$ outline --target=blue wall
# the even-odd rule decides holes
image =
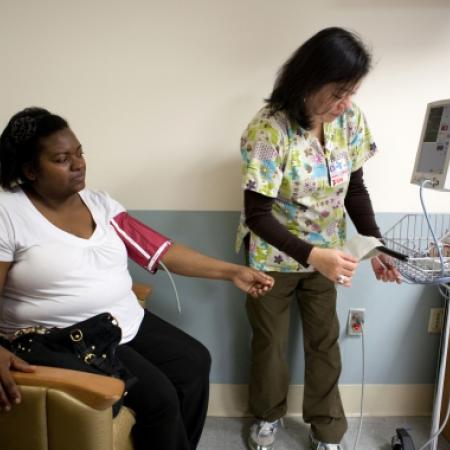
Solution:
[[[361,262],[351,288],[339,288],[338,299],[338,313],[341,324],[341,347],[343,362],[342,384],[359,383],[361,378],[361,338],[346,336],[345,331],[348,309],[352,307],[366,308],[365,338],[367,383],[382,384],[433,383],[440,335],[427,334],[429,308],[443,305],[437,288],[406,284],[398,285],[379,282],[374,278],[369,262]],[[188,332],[204,343],[210,349],[213,359],[211,383],[239,384],[248,382],[250,331],[244,308],[245,295],[229,282],[203,280],[174,276],[182,302],[182,315],[177,314],[175,296],[167,275],[162,271],[152,276],[131,262],[130,269],[134,280],[153,284],[154,290],[150,303],[150,309],[164,319]],[[234,253],[234,240],[239,214],[235,212],[213,212],[131,211],[137,218],[177,241],[209,255],[234,262],[242,263],[243,257]],[[289,354],[293,384],[303,384],[303,346],[297,306],[293,302],[291,326],[291,343]],[[386,230],[401,218],[403,214],[381,213],[377,215],[377,222],[382,230]],[[355,231],[350,227],[349,236]]]

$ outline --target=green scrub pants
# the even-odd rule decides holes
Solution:
[[[250,323],[253,331],[251,365],[251,376],[249,390],[249,402],[250,410],[257,418],[268,421],[273,421],[285,415],[287,410],[287,396],[290,378],[286,355],[290,318],[290,305],[295,297],[299,305],[303,327],[305,362],[305,374],[303,408],[303,420],[310,424],[313,436],[322,442],[335,443],[340,442],[347,429],[347,423],[338,388],[338,382],[341,371],[341,360],[338,342],[339,332],[339,324],[336,312],[336,287],[332,282],[318,272],[306,273],[293,273],[267,272],[276,280],[273,290],[264,297],[257,299],[248,296],[246,306]]]

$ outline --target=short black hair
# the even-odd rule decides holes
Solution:
[[[327,84],[332,83],[338,83],[345,87],[351,88],[369,72],[371,65],[371,55],[359,36],[354,33],[339,27],[331,27],[319,31],[300,46],[286,62],[279,71],[274,88],[270,96],[266,101],[271,108],[273,112],[280,111],[286,112],[289,118],[296,121],[305,129],[311,129],[311,119],[308,115],[305,106],[305,98]]]
[[[4,189],[9,190],[13,189],[15,185],[22,184],[27,182],[23,172],[23,168],[25,164],[37,162],[40,150],[40,140],[58,131],[68,128],[68,124],[66,120],[59,116],[51,113],[46,109],[38,107],[29,107],[15,114],[10,120],[0,137],[0,184]]]

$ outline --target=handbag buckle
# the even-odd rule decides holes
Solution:
[[[83,338],[83,334],[81,330],[79,329],[75,329],[70,331],[70,337],[72,341],[77,342],[81,341]]]
[[[86,364],[91,364],[95,359],[96,355],[93,353],[89,353],[85,355],[83,359]]]
[[[37,334],[42,335],[49,334],[50,330],[46,327],[42,326],[32,326],[34,327],[29,327],[23,328],[16,330],[13,336],[15,338],[17,338],[27,334]]]

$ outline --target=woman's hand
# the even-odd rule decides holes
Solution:
[[[377,280],[381,280],[384,282],[395,282],[399,284],[401,283],[401,275],[392,263],[390,257],[384,254],[379,254],[379,255],[371,259],[371,263],[373,271]]]
[[[0,411],[4,411],[6,412],[10,411],[12,404],[19,404],[21,400],[21,395],[18,387],[15,382],[11,372],[11,370],[16,370],[24,372],[34,372],[35,368],[3,347],[0,346]]]
[[[318,247],[314,247],[311,252],[307,261],[311,265],[319,272],[330,280],[343,286],[347,287],[351,287],[351,279],[357,267],[357,260],[352,256],[339,250],[331,249],[326,249]]]
[[[264,295],[271,290],[274,284],[274,279],[264,273],[245,266],[237,266],[236,272],[232,278],[233,283],[240,289],[249,294],[253,297],[256,298]]]
[[[231,263],[207,256],[181,244],[174,243],[161,259],[168,268],[168,269],[180,275],[213,279],[219,279],[232,281],[237,287],[255,297],[263,295],[271,289],[274,283],[273,278],[263,273],[248,267]]]

